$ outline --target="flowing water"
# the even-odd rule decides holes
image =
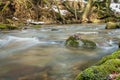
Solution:
[[[110,54],[119,48],[117,44],[120,38],[120,31],[119,29],[115,30],[105,30],[105,24],[74,24],[72,25],[50,25],[42,26],[42,28],[38,29],[30,29],[19,31],[12,31],[8,33],[1,33],[0,36],[0,80],[74,80],[77,74],[82,70],[89,66],[93,65],[100,59],[104,56]],[[73,48],[68,48],[64,46],[65,40],[71,35],[76,34],[74,33],[79,33],[81,36],[81,38],[90,40],[94,41],[97,45],[97,48],[95,49]]]

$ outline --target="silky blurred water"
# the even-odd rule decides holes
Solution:
[[[19,31],[12,31],[8,33],[1,33],[0,36],[0,80],[74,80],[78,73],[82,70],[92,65],[93,65],[100,59],[104,56],[110,54],[119,48],[117,44],[120,38],[120,33],[119,29],[117,30],[105,30],[105,24],[73,24],[71,25],[43,25],[42,28],[38,29],[30,29]],[[97,45],[97,49],[74,48],[69,48],[64,46],[65,40],[71,35],[76,34],[74,33],[80,34],[81,38],[90,40],[94,41]]]

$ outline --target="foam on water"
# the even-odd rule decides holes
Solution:
[[[39,43],[39,40],[35,38],[24,38],[12,36],[8,36],[2,39],[0,39],[0,47],[2,47],[8,45],[8,44],[17,42],[22,41],[31,42],[31,44],[34,44]]]
[[[79,34],[98,34],[100,32],[76,32]]]
[[[36,38],[24,38],[12,36],[7,36],[2,39],[0,39],[0,56],[1,54],[0,58],[1,56],[2,58],[6,56],[8,56],[12,53],[16,51],[23,50],[31,47],[36,45],[40,43],[40,41]],[[6,53],[7,52],[9,53]]]
[[[97,47],[102,49],[103,50],[113,50],[118,49],[118,45],[117,44],[116,45],[114,41],[110,40],[108,41],[106,41],[101,43],[97,43]]]

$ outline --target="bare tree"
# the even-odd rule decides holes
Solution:
[[[82,22],[88,22],[89,20],[89,16],[92,6],[93,0],[88,0],[88,2],[82,16]]]

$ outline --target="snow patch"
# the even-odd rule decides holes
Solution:
[[[27,24],[33,24],[37,25],[41,24],[45,24],[45,22],[39,21],[35,21],[31,19],[28,19],[27,22]]]
[[[111,3],[110,7],[112,10],[112,11],[120,13],[120,3]]]
[[[66,10],[60,10],[60,14],[63,15],[65,15],[69,12]],[[59,13],[59,11],[57,7],[58,6],[52,6],[52,8],[55,12]]]

